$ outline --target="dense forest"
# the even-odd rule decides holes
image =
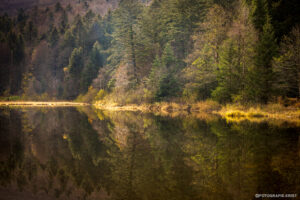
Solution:
[[[16,15],[3,14],[0,19],[0,96],[13,100],[58,100],[62,99],[84,101],[104,100],[121,104],[164,101],[186,101],[193,102],[210,99],[223,103],[233,102],[248,103],[266,103],[284,98],[300,98],[300,4],[298,0],[173,0],[122,0],[117,2],[117,6],[98,12],[92,9],[98,0],[79,0],[66,4],[57,3],[47,7],[36,6],[26,10],[20,8]],[[102,5],[111,4],[110,0],[105,0]]]

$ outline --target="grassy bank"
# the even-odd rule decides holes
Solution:
[[[221,110],[221,106],[217,103],[213,101],[206,101],[204,102],[200,102],[192,104],[179,103],[171,102],[158,102],[151,104],[145,104],[135,105],[137,104],[120,105],[112,103],[113,104],[104,104],[100,102],[97,102],[93,105],[97,108],[107,110],[122,110],[133,111],[154,112],[168,113],[177,112],[202,112],[211,113],[215,111]]]
[[[194,114],[201,113],[212,114],[216,114],[220,115],[230,121],[236,121],[236,122],[245,120],[256,121],[262,121],[268,119],[273,119],[289,121],[300,123],[300,108],[299,103],[294,105],[286,106],[279,104],[257,105],[247,105],[249,106],[233,104],[221,105],[214,101],[209,100],[207,101],[199,102],[191,104],[166,102],[161,102],[152,104],[130,105],[106,104],[101,104],[101,102],[97,102],[93,105],[98,109],[111,110],[142,111],[143,112],[152,112],[164,115]]]
[[[221,110],[218,111],[218,115],[219,114],[224,117],[228,120],[233,121],[241,121],[247,119],[247,120],[256,121],[261,121],[267,119],[272,119],[283,120],[293,122],[300,123],[300,109],[298,105],[288,106],[284,106],[280,104],[270,104],[266,105],[259,105],[247,106],[233,105],[229,105],[223,106]]]
[[[200,116],[201,118],[213,114],[219,115],[229,121],[239,122],[244,120],[257,121],[261,121],[273,119],[284,121],[294,122],[300,125],[300,103],[298,102],[292,105],[286,106],[279,104],[257,105],[247,105],[249,106],[234,104],[221,105],[211,99],[206,101],[198,102],[193,104],[169,102],[158,102],[151,104],[142,104],[138,105],[134,104],[126,105],[120,105],[113,103],[109,104],[105,104],[100,101],[93,103],[94,107],[98,109],[114,111],[134,111],[149,112],[161,115],[170,116],[189,115]],[[89,105],[91,104],[85,103],[62,101],[0,101],[0,106],[9,106],[46,107],[69,106],[82,106]]]

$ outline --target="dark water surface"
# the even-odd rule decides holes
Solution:
[[[223,200],[244,200],[255,199],[255,194],[300,194],[300,128],[285,123],[281,124],[264,122],[256,123],[246,121],[238,123],[228,123],[219,117],[166,117],[130,112],[104,112],[87,107],[73,108],[19,108],[11,109],[1,107],[0,115],[0,199],[113,199],[136,200],[210,200],[214,199]]]

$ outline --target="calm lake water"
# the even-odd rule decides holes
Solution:
[[[284,199],[298,199],[300,194],[300,128],[286,123],[254,122],[245,121],[237,123],[230,122],[215,116],[203,116],[167,117],[135,112],[107,112],[86,107],[70,108],[16,108],[12,109],[1,107],[0,115],[0,199],[46,199],[100,199],[145,200],[214,200],[244,200],[255,199],[255,194],[298,194],[297,198],[280,198]]]

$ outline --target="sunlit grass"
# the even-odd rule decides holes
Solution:
[[[268,120],[286,121],[298,124],[300,124],[300,111],[299,107],[295,106],[286,107],[280,104],[255,105],[247,106],[242,105],[238,104],[233,104],[221,105],[216,102],[211,100],[206,101],[198,102],[191,104],[184,103],[166,102],[158,102],[151,104],[144,104],[138,105],[134,104],[122,106],[114,103],[108,104],[96,104],[96,108],[102,109],[115,110],[138,111],[146,112],[150,112],[154,113],[158,115],[174,117],[192,115],[197,116],[201,113],[200,118],[213,114],[217,114],[223,117],[228,121],[233,122],[240,122],[246,120],[254,122],[262,122]]]
[[[222,108],[218,113],[228,121],[233,122],[240,122],[246,120],[254,122],[262,122],[267,120],[269,121],[271,120],[279,122],[279,121],[284,122],[289,122],[294,123],[300,125],[300,110],[297,106],[292,106],[286,107],[280,104],[269,104],[267,105],[246,106],[236,105],[229,105],[222,107]]]

